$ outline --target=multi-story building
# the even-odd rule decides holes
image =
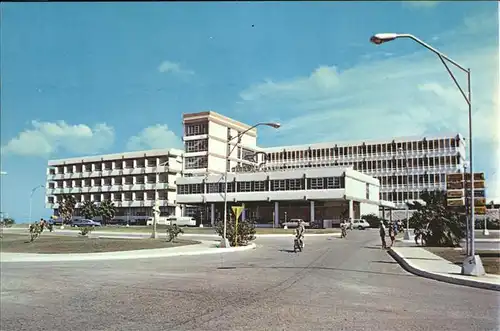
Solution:
[[[143,221],[151,215],[151,210],[157,198],[159,203],[162,216],[176,214],[180,216],[181,212],[176,203],[176,179],[182,175],[182,157],[183,151],[171,149],[169,150],[155,150],[65,159],[49,161],[47,172],[46,195],[46,207],[53,209],[56,214],[64,194],[72,194],[77,200],[75,217],[80,217],[80,206],[86,201],[92,201],[98,203],[104,200],[111,200],[116,208],[116,218],[137,221]]]
[[[463,137],[459,134],[419,137],[401,137],[378,141],[363,141],[322,143],[307,145],[271,147],[263,149],[267,156],[267,160],[264,169],[290,169],[308,167],[315,168],[336,165],[343,166],[350,165],[353,169],[374,177],[380,181],[380,199],[394,202],[398,207],[403,207],[405,201],[418,199],[421,192],[425,190],[446,189],[446,174],[462,172],[464,167],[465,155],[465,145]]]
[[[185,146],[184,163],[184,176],[204,176],[210,173],[224,173],[225,169],[230,169],[239,165],[253,163],[248,156],[253,156],[258,149],[256,145],[257,137],[257,130],[248,125],[239,122],[232,119],[211,111],[188,114],[183,115],[184,134],[183,138]],[[239,139],[231,139],[244,132]]]
[[[261,148],[256,145],[257,133],[255,129],[244,135],[238,148],[231,154],[227,163],[225,161],[225,152],[228,147],[232,150],[237,141],[233,140],[228,146],[228,137],[233,137],[251,126],[233,120],[214,112],[184,114],[184,124],[185,158],[193,163],[186,164],[190,174],[206,175],[210,173],[223,173],[226,167],[232,171],[247,172],[249,167],[254,170],[258,163],[260,171],[271,171],[304,168],[317,168],[337,166],[349,166],[358,171],[378,179],[380,183],[380,200],[393,202],[397,207],[403,209],[406,201],[418,200],[421,192],[425,190],[446,189],[446,173],[463,172],[466,153],[464,138],[459,134],[445,134],[436,136],[416,137],[400,137],[376,141],[327,142],[315,144]],[[203,146],[203,151],[193,149],[193,146]],[[395,217],[404,217],[403,211]]]

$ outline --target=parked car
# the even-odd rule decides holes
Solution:
[[[73,220],[71,224],[71,226],[76,227],[98,227],[102,225],[100,224],[102,223],[87,219],[81,219],[77,220]]]
[[[352,228],[355,229],[364,230],[370,227],[370,225],[366,220],[362,219],[354,219],[352,222]]]
[[[282,222],[283,226],[287,226],[289,228],[293,228],[298,227],[299,221],[303,221],[306,228],[310,226],[310,222],[307,222],[301,219],[291,219],[286,222]]]

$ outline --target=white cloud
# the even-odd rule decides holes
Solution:
[[[169,130],[167,125],[163,125],[157,124],[158,125],[151,126],[144,129],[137,135],[129,138],[126,148],[132,151],[152,149],[175,148],[182,148],[182,142],[180,138],[173,132]]]
[[[68,152],[74,154],[91,154],[101,152],[111,147],[114,141],[114,128],[102,123],[96,125],[92,128],[84,124],[71,125],[64,121],[52,122],[47,122],[31,121],[33,128],[23,131],[16,137],[10,140],[7,144],[2,146],[2,154],[15,154],[25,156],[34,156],[47,157],[59,152]]]
[[[182,68],[180,64],[168,61],[164,61],[158,66],[158,71],[162,73],[169,73],[185,75],[194,75],[194,71],[188,69]]]
[[[440,1],[403,1],[402,3],[404,7],[423,8],[432,8],[438,5]]]
[[[306,77],[297,77],[282,81],[267,80],[261,84],[256,84],[241,92],[238,107],[241,112],[254,113],[259,117],[280,120],[283,126],[276,132],[262,131],[263,136],[273,135],[273,145],[361,139],[384,139],[400,136],[422,136],[427,134],[460,132],[467,137],[468,133],[467,104],[449,76],[439,59],[432,53],[416,46],[417,52],[409,55],[366,59],[351,68],[341,71],[334,66],[321,66]],[[463,65],[471,67],[473,114],[473,127],[476,169],[491,172],[500,167],[499,142],[500,125],[497,120],[499,83],[498,22],[481,14],[481,24],[470,24],[476,20],[470,18],[454,31],[445,32],[439,36],[439,44],[434,45]],[[373,46],[373,52],[388,52],[399,43],[411,43],[411,40],[398,40],[387,45]],[[500,190],[498,180],[489,182],[489,195],[500,197]],[[464,73],[454,70],[458,80],[466,91],[466,77]],[[463,43],[463,34],[467,34],[467,43]]]

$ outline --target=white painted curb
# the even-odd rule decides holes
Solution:
[[[75,261],[119,260],[125,260],[167,257],[200,255],[217,254],[239,252],[257,248],[255,243],[248,244],[250,245],[240,247],[220,248],[207,248],[206,244],[199,244],[204,246],[204,248],[199,250],[191,250],[172,252],[173,248],[152,249],[131,251],[109,252],[81,254],[35,254],[13,253],[0,253],[0,260],[2,263],[15,262],[52,262]]]
[[[395,252],[391,247],[388,252],[405,270],[418,276],[440,281],[454,284],[459,285],[472,287],[491,290],[500,291],[500,284],[494,284],[478,281],[480,280],[457,278],[452,276],[430,272],[413,266],[410,262],[406,260],[402,254]]]

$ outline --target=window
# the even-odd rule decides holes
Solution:
[[[286,189],[286,181],[284,180],[271,180],[271,191],[285,191]]]
[[[208,183],[207,186],[207,193],[219,193],[221,192],[219,183]]]
[[[208,139],[201,139],[199,140],[190,140],[185,142],[185,149],[186,153],[197,152],[201,152],[208,151]]]
[[[186,157],[185,160],[185,168],[188,169],[200,169],[207,168],[208,166],[208,156],[200,156],[198,157]]]
[[[327,178],[326,179],[326,188],[329,189],[338,189],[343,187],[342,182],[343,178],[341,177],[329,177]]]
[[[324,179],[322,178],[309,178],[308,181],[308,189],[323,189],[324,187]]]
[[[177,188],[177,193],[182,195],[189,194],[202,194],[203,192],[203,184],[184,184],[182,185],[178,185]]]
[[[184,126],[185,132],[185,136],[190,136],[199,135],[208,134],[208,123],[201,123],[199,124],[187,124]]]
[[[254,187],[254,191],[258,191],[262,192],[263,191],[267,191],[267,182],[265,181],[255,181],[254,183],[253,181]]]
[[[238,187],[238,192],[250,192],[252,191],[252,187],[251,187],[252,182],[248,181],[246,182],[239,182],[237,183]]]
[[[288,185],[287,189],[290,190],[302,190],[304,189],[303,184],[303,180],[301,179],[288,179],[287,182]]]
[[[370,197],[370,187],[369,183],[366,183],[366,199],[368,199],[369,201]]]

